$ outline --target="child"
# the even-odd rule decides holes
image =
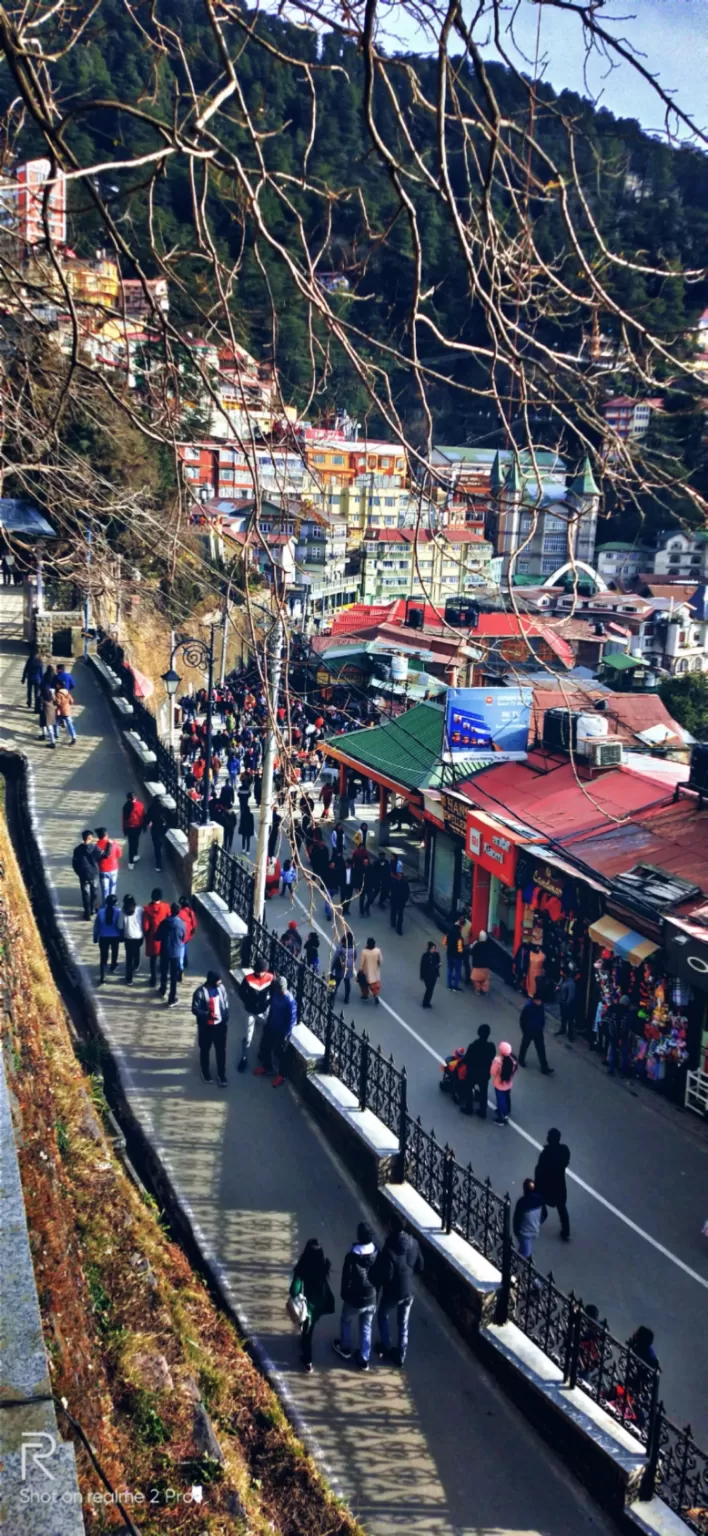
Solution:
[[[284,861],[282,872],[281,896],[287,894],[291,905],[294,899],[294,889],[297,877],[297,873],[292,861],[289,858]]]
[[[315,973],[319,973],[319,936],[314,932],[310,932],[304,946],[304,952],[307,965],[311,967]]]

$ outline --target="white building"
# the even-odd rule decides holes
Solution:
[[[683,582],[693,581],[697,583],[708,579],[708,532],[701,530],[664,534],[654,556],[653,568],[655,576]]]
[[[654,553],[650,550],[632,543],[618,541],[605,544],[599,547],[596,552],[595,567],[599,576],[608,587],[616,589],[629,588],[637,579],[640,573],[649,571],[653,568]]]

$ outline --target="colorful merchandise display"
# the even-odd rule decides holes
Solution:
[[[692,991],[684,980],[664,973],[653,958],[635,967],[609,949],[603,949],[595,963],[599,994],[594,1023],[595,1041],[604,1052],[613,1043],[618,1053],[620,1070],[634,1076],[644,1076],[651,1082],[662,1083],[672,1072],[685,1066],[688,1060],[688,1008]]]

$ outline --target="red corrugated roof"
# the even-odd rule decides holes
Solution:
[[[661,723],[672,733],[672,745],[677,746],[682,740],[680,728],[656,693],[609,693],[590,684],[582,687],[568,682],[561,687],[551,679],[547,684],[534,685],[529,737],[530,742],[542,739],[545,711],[550,708],[567,708],[573,711],[587,710],[591,714],[599,713],[607,722],[608,735],[637,745],[637,734]],[[596,701],[604,701],[605,707],[601,712],[595,709]]]
[[[708,811],[700,811],[695,800],[686,798],[667,808],[656,811],[638,821],[631,821],[625,826],[585,840],[577,845],[577,855],[594,870],[609,877],[629,871],[636,863],[650,864],[697,886],[705,892],[708,888]]]
[[[493,814],[507,812],[514,818],[543,834],[565,843],[614,825],[614,818],[636,815],[656,803],[666,805],[671,802],[672,790],[663,783],[621,768],[598,775],[591,780],[579,782],[569,759],[560,761],[548,771],[539,771],[548,762],[537,753],[530,755],[527,762],[510,762],[484,770],[456,787],[476,806]]]

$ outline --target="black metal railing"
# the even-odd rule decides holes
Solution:
[[[502,1198],[493,1191],[489,1177],[483,1182],[476,1178],[470,1165],[464,1168],[452,1158],[449,1180],[449,1200],[445,1218],[446,1231],[456,1231],[484,1257],[501,1269],[504,1256],[504,1244],[509,1241],[509,1197]]]
[[[191,822],[201,823],[204,819],[204,809],[201,799],[193,800],[183,783],[181,763],[170,744],[166,744],[160,737],[156,717],[143,701],[136,696],[134,673],[125,661],[123,650],[117,643],[105,637],[99,645],[99,655],[120,677],[123,696],[132,704],[134,728],[141,739],[150,750],[155,752],[159,779],[175,802],[174,824],[185,834]]]

